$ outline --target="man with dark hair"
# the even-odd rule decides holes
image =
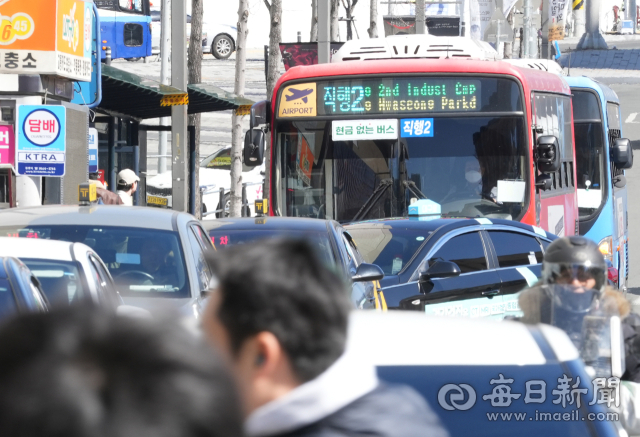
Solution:
[[[446,437],[446,433],[421,396],[408,387],[388,385],[379,381],[374,366],[344,352],[350,308],[349,295],[344,282],[318,260],[308,243],[290,240],[272,240],[253,244],[233,246],[209,257],[219,281],[217,289],[212,292],[203,323],[206,334],[228,357],[234,368],[243,399],[246,413],[245,431],[248,436],[359,436]]]
[[[8,321],[0,330],[0,435],[22,437],[121,437],[142,436],[165,437],[240,437],[242,433],[242,415],[239,401],[231,378],[219,359],[191,335],[166,323],[162,326],[149,320],[138,320],[110,315],[88,307],[71,307],[64,310],[36,315],[28,315]]]

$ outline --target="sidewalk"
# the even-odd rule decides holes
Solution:
[[[572,70],[579,69],[586,69],[590,70],[590,76],[599,77],[640,77],[640,49],[630,49],[620,50],[611,49],[607,50],[595,50],[575,51],[563,54],[558,61],[563,68]]]

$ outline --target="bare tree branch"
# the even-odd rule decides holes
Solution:
[[[271,10],[271,5],[268,0],[263,0],[265,5],[266,5],[267,9]]]

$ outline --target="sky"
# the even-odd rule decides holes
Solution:
[[[297,32],[301,31],[303,43],[309,41],[311,22],[311,0],[282,0],[283,6],[282,29],[282,42],[297,42]],[[248,23],[249,32],[247,44],[247,48],[260,48],[268,44],[270,20],[267,8],[263,0],[249,0],[250,9]],[[220,23],[236,26],[239,0],[204,0],[204,22],[209,23]],[[367,30],[369,21],[369,12],[370,0],[359,0],[354,11],[355,23],[360,39],[368,38]],[[346,41],[346,22],[341,22],[340,36],[342,41]],[[382,14],[379,15],[378,24],[378,34],[383,36],[382,19]],[[343,18],[346,14],[342,6],[339,13]],[[387,5],[378,5],[380,13]]]

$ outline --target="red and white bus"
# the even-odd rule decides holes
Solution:
[[[577,211],[571,95],[567,83],[559,76],[541,71],[517,67],[504,62],[454,59],[410,59],[358,60],[292,68],[279,79],[271,101],[256,103],[252,109],[252,131],[245,137],[245,165],[262,163],[266,130],[271,134],[269,215],[326,218],[341,222],[407,216],[409,204],[425,197],[439,205],[441,217],[505,218],[536,225],[558,235],[576,234]]]

